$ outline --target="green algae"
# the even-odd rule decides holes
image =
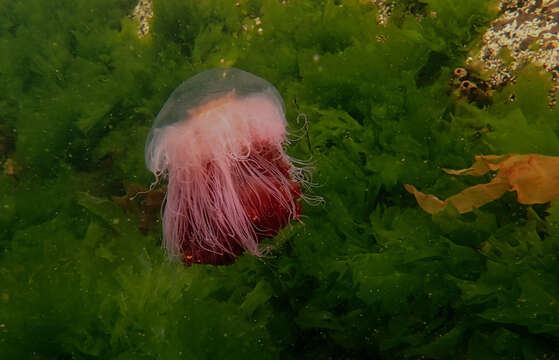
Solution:
[[[0,159],[12,158],[22,168],[16,176],[0,175],[0,358],[99,359],[332,358],[449,358],[526,359],[556,356],[559,334],[558,281],[559,205],[524,207],[509,196],[462,216],[450,209],[433,216],[424,213],[401,185],[407,182],[445,197],[475,183],[476,179],[443,176],[440,167],[465,168],[476,154],[527,152],[559,155],[557,112],[545,105],[549,80],[532,67],[524,68],[517,83],[494,95],[493,105],[482,108],[454,98],[448,81],[454,67],[460,66],[495,13],[493,1],[397,0],[387,27],[376,25],[376,9],[369,2],[248,0],[244,1],[155,1],[152,34],[138,40],[134,23],[127,18],[135,3],[129,0],[84,2],[23,0],[0,2],[0,35],[0,57],[0,122],[17,135]],[[123,195],[130,181],[149,185],[152,179],[143,164],[143,140],[157,112],[171,91],[186,78],[204,69],[234,65],[274,82],[285,100],[292,133],[302,131],[296,117],[303,112],[309,121],[310,148],[304,137],[294,141],[287,151],[297,158],[313,158],[315,193],[325,198],[325,206],[304,206],[304,224],[293,224],[264,245],[273,247],[271,255],[261,260],[245,254],[231,267],[170,264],[161,250],[158,223],[143,233],[139,228],[141,214],[123,210],[111,198]]]

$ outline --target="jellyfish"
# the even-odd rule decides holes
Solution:
[[[304,181],[303,166],[285,154],[284,147],[288,142],[283,100],[274,86],[262,78],[235,68],[218,68],[205,71],[186,80],[172,93],[155,119],[146,141],[145,154],[146,165],[156,178],[156,183],[162,178],[168,178],[167,191],[162,217],[163,231],[163,244],[171,258],[179,258],[186,264],[201,263],[218,265],[231,263],[245,251],[257,256],[264,255],[258,245],[264,238],[273,237],[291,221],[300,219],[302,188]]]

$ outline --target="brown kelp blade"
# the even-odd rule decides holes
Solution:
[[[449,202],[457,209],[459,213],[465,213],[471,211],[475,208],[478,208],[502,196],[510,187],[504,183],[496,183],[492,182],[487,184],[482,184],[470,187],[455,195],[454,195],[443,201],[432,195],[423,193],[417,190],[414,186],[406,184],[404,186],[408,192],[414,195],[420,207],[431,215],[443,210]]]
[[[448,174],[455,175],[461,175],[480,176],[485,175],[488,171],[493,170],[493,171],[498,169],[500,163],[507,159],[512,155],[506,154],[504,155],[481,155],[475,156],[476,161],[474,163],[470,168],[458,170],[455,170],[443,168],[443,171]]]
[[[499,198],[508,190],[517,192],[517,201],[522,204],[533,204],[546,203],[559,196],[559,157],[547,156],[536,154],[506,154],[502,155],[483,155],[475,156],[476,160],[470,168],[458,170],[443,169],[447,174],[458,175],[482,176],[489,171],[499,171],[491,182],[470,187],[455,195],[443,201],[433,195],[425,194],[419,191],[412,185],[407,184],[403,185],[407,191],[414,195],[420,207],[428,213],[433,214],[441,211],[450,203],[461,213],[469,212]]]

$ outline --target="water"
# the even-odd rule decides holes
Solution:
[[[553,99],[556,86],[556,1],[489,2],[484,0],[418,2],[229,0],[140,2],[129,0],[94,0],[86,2],[0,1],[0,268],[0,359],[147,358],[173,359],[380,358],[526,359],[558,357],[558,286],[559,212],[553,196],[533,205],[520,202],[515,190],[462,214],[450,205],[431,216],[404,187],[404,183],[442,200],[503,176],[492,170],[479,177],[447,173],[440,169],[468,169],[478,155],[533,154],[550,158],[539,170],[522,163],[513,172],[531,179],[526,190],[533,196],[545,185],[553,195],[553,175],[537,186],[533,181],[538,174],[553,174],[559,150],[557,111]],[[155,179],[144,163],[144,145],[155,118],[174,89],[191,76],[215,67],[237,67],[271,83],[284,101],[289,143],[283,147],[289,157],[303,160],[312,176],[312,195],[324,197],[324,204],[302,204],[301,218],[260,244],[264,257],[243,253],[230,265],[217,266],[170,261],[162,245],[161,207],[167,190],[165,180],[151,187]],[[273,202],[262,197],[264,209]]]

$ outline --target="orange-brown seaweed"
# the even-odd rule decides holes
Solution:
[[[470,168],[458,170],[442,169],[445,173],[453,175],[462,175],[481,176],[490,171],[497,171],[496,175],[491,182],[470,187],[455,195],[443,201],[433,195],[421,193],[412,185],[407,184],[403,185],[407,191],[414,195],[420,207],[431,215],[443,210],[450,203],[461,213],[469,212],[499,198],[508,191],[516,191],[518,203],[527,205],[547,203],[559,196],[559,157],[536,154],[505,154],[503,155],[480,155],[475,157],[476,161]]]

